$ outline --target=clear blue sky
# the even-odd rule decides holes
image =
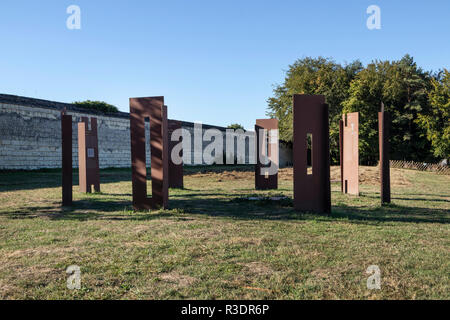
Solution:
[[[450,65],[450,0],[415,1],[385,0],[325,0],[306,1],[194,0],[170,1],[52,0],[1,0],[0,5],[0,92],[66,102],[89,99],[106,101],[116,105],[123,111],[129,111],[128,97],[163,95],[169,108],[169,118],[227,126],[236,122],[251,130],[256,118],[264,118],[267,107],[266,99],[272,95],[273,84],[283,82],[285,69],[298,58],[320,55],[333,58],[341,63],[359,59],[365,64],[374,59],[399,59],[406,53],[410,53],[425,70],[436,70]],[[374,3],[381,8],[382,30],[368,30],[366,8]],[[81,30],[68,30],[66,9],[71,3],[81,7]]]

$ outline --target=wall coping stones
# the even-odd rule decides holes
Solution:
[[[26,97],[6,94],[0,94],[0,103],[20,106],[33,107],[53,110],[62,111],[65,107],[68,112],[74,112],[86,114],[116,118],[120,118],[129,120],[129,113],[120,111],[116,113],[107,113],[95,110],[88,109],[79,107],[71,103],[66,103],[47,100]],[[227,128],[219,126],[203,124],[202,123],[203,129],[219,129],[217,130],[225,131]],[[194,127],[194,122],[181,121],[182,123],[182,127]]]

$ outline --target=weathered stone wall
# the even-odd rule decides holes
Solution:
[[[101,168],[116,167],[131,167],[129,113],[120,112],[115,114],[106,114],[82,109],[70,104],[0,94],[0,169],[26,169],[57,168],[61,167],[61,131],[60,112],[65,108],[68,114],[73,115],[73,166],[78,168],[77,123],[84,117],[96,117],[98,122],[99,158]],[[189,122],[182,122],[182,126],[191,133],[191,154],[184,157],[191,157],[191,163],[194,163],[194,158],[201,156],[198,152],[194,154],[194,124]],[[284,154],[289,154],[289,150],[280,144],[285,151],[280,152],[280,166],[291,163],[291,159],[284,159]],[[203,134],[206,129],[216,129],[224,133],[225,128],[207,125],[203,125]],[[250,151],[247,138],[245,163],[249,163],[248,149]],[[203,141],[203,150],[211,142]],[[149,126],[147,122],[147,140],[149,139]],[[150,159],[148,155],[146,164],[150,165]],[[222,145],[226,147],[225,138]]]
[[[61,166],[61,132],[60,111],[35,107],[0,104],[0,169],[24,169],[57,168]],[[100,167],[131,167],[129,120],[122,118],[115,118],[96,115],[98,123]],[[83,116],[93,116],[89,114],[68,111],[73,117],[73,166],[78,167],[77,124]]]

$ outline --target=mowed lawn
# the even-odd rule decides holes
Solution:
[[[284,195],[292,198],[292,169],[282,169],[278,191],[254,191],[254,181],[252,168],[235,167],[231,168],[188,168],[183,190],[170,190],[170,210],[136,213],[131,210],[131,170],[106,170],[101,172],[102,194],[85,195],[78,192],[78,185],[74,186],[74,204],[72,208],[61,208],[60,172],[36,172],[0,173],[0,299],[450,299],[450,177],[433,173],[392,169],[392,204],[381,208],[377,168],[361,167],[361,193],[359,197],[340,194],[339,168],[332,167],[332,215],[328,217],[293,211],[292,200],[272,201],[253,201],[246,198],[257,195]],[[366,269],[371,265],[378,265],[381,271],[381,290],[368,290]],[[68,290],[66,268],[77,264],[81,270],[81,290]],[[74,174],[75,185],[79,178]]]

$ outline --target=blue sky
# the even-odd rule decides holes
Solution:
[[[409,52],[426,71],[450,67],[450,0],[415,1],[382,0],[302,1],[252,1],[248,0],[206,1],[187,0],[179,1],[42,0],[38,1],[2,0],[0,4],[0,93],[12,94],[65,102],[80,100],[103,100],[116,105],[123,111],[129,111],[128,97],[163,95],[169,108],[169,118],[226,126],[236,122],[252,129],[256,118],[264,118],[267,108],[267,98],[271,96],[273,85],[283,81],[285,71],[296,59],[311,56],[331,57],[341,63],[359,59],[365,64],[375,59],[398,59]],[[81,30],[66,29],[67,7],[74,4],[81,8]],[[374,4],[381,8],[381,30],[367,30],[367,7]]]

